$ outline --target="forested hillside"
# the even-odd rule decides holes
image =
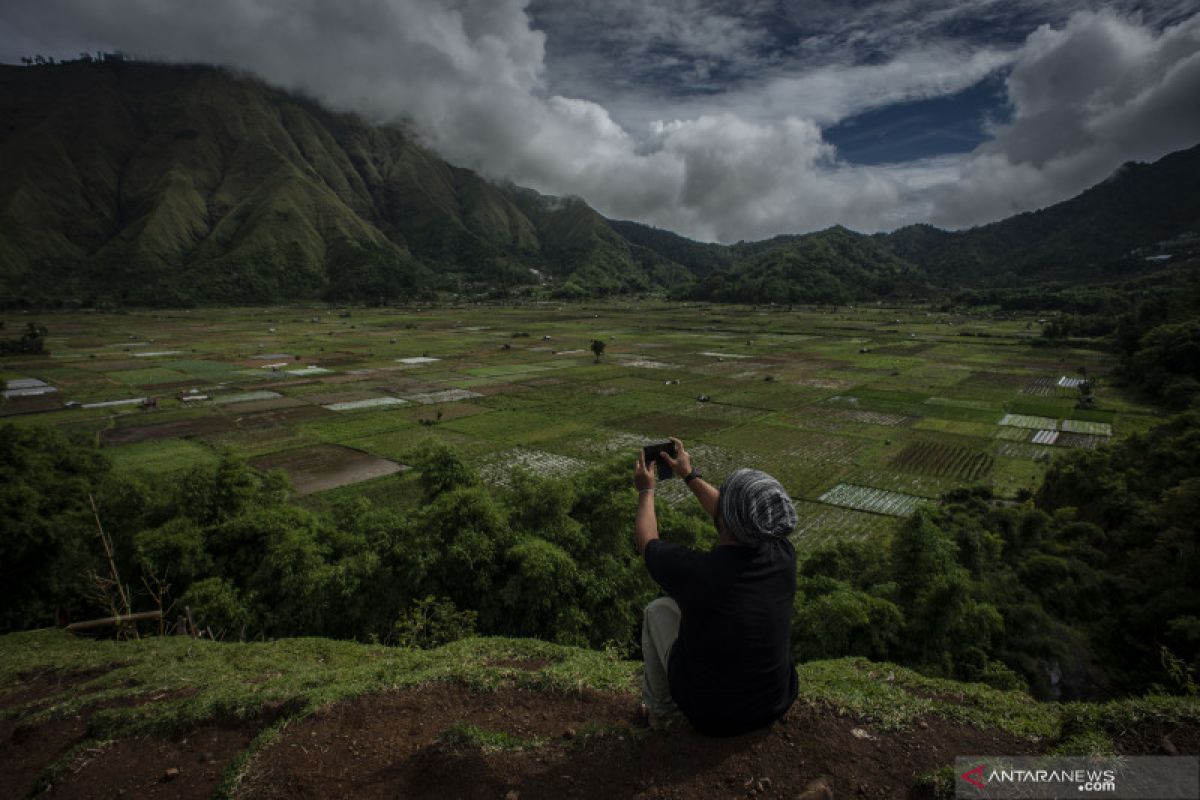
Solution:
[[[137,63],[117,59],[26,68],[0,67],[0,163],[0,277],[11,303],[135,304],[250,303],[302,298],[359,301],[398,300],[440,289],[454,291],[541,283],[534,270],[565,280],[574,275],[593,292],[630,291],[671,283],[679,274],[658,268],[663,260],[624,241],[588,206],[495,186],[474,173],[446,164],[398,127],[378,127],[217,68]]]
[[[920,265],[944,281],[959,285],[997,283],[1001,285],[1053,280],[1087,281],[1148,271],[1154,256],[1182,257],[1200,250],[1200,146],[1168,155],[1153,164],[1127,163],[1108,179],[1076,197],[1052,206],[953,234],[924,225],[903,228],[877,238],[897,256]]]

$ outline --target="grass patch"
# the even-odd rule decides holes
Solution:
[[[458,723],[443,731],[439,737],[441,741],[454,748],[479,750],[484,753],[522,751],[536,748],[546,743],[547,739],[542,737],[523,738],[504,731],[491,730],[467,723]]]
[[[533,411],[500,410],[441,423],[441,427],[457,432],[484,439],[502,447],[528,444],[566,435],[573,432],[586,429],[586,422],[566,419],[549,419],[546,415]]]
[[[268,742],[285,720],[300,718],[329,703],[370,693],[385,692],[432,682],[453,682],[484,692],[506,686],[565,695],[587,689],[626,694],[632,707],[637,701],[641,662],[623,660],[613,651],[584,650],[530,639],[471,638],[426,651],[314,638],[288,639],[262,643],[221,643],[174,637],[157,637],[125,642],[78,639],[55,629],[0,636],[0,698],[14,690],[20,680],[37,674],[82,675],[79,683],[66,682],[59,693],[30,705],[16,704],[0,712],[0,718],[21,719],[24,724],[41,719],[65,719],[98,702],[163,698],[155,702],[106,708],[91,715],[88,737],[98,740],[144,734],[175,735],[207,721],[280,719],[252,742],[250,751]],[[1200,702],[1193,698],[1152,696],[1099,703],[1042,703],[1026,694],[925,676],[903,667],[854,657],[799,664],[800,700],[827,704],[841,713],[890,729],[907,728],[928,714],[978,728],[996,728],[1034,740],[1056,742],[1063,753],[1102,750],[1118,734],[1141,725],[1175,725],[1200,722]],[[456,726],[443,734],[444,740],[481,749],[521,750],[540,743],[489,730]],[[520,660],[544,663],[536,670],[498,666]],[[226,790],[235,785],[242,760],[227,772]]]
[[[431,651],[403,649],[316,638],[296,638],[263,643],[222,643],[175,637],[155,637],[126,642],[81,640],[57,630],[11,634],[0,638],[0,685],[14,686],[20,676],[49,672],[99,672],[97,676],[66,689],[38,713],[44,717],[65,718],[98,701],[161,695],[179,698],[136,706],[103,709],[92,715],[88,734],[99,739],[147,733],[172,734],[212,720],[252,720],[280,713],[303,716],[325,704],[350,697],[437,681],[459,682],[485,692],[504,683],[550,692],[572,692],[581,688],[628,692],[633,699],[639,666],[608,653],[575,649],[533,640],[482,638],[459,641]],[[544,668],[532,671],[490,666],[515,659],[549,661]],[[31,711],[19,704],[0,713],[0,717],[28,719]]]
[[[243,368],[217,361],[203,360],[180,360],[169,362],[169,367],[195,377],[216,381],[226,379]]]
[[[916,722],[920,717],[931,714],[982,728],[995,727],[1026,738],[1053,738],[1060,728],[1057,707],[1053,704],[1037,702],[1024,693],[998,690],[979,684],[969,684],[927,677],[899,666],[856,658],[846,658],[837,660],[810,662],[798,666],[802,697],[825,702],[842,712],[877,723],[883,729],[905,728]]]
[[[191,376],[186,373],[162,367],[151,367],[149,368],[116,371],[107,373],[107,377],[129,385],[137,386],[179,382],[188,380]]]
[[[117,470],[132,471],[136,470],[157,473],[171,473],[197,466],[215,463],[218,456],[210,449],[193,441],[180,439],[165,439],[109,448],[106,453]]]

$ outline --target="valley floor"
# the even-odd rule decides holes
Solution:
[[[1076,448],[1092,449],[1155,424],[1162,418],[1108,382],[1113,358],[1099,350],[1037,346],[1042,319],[1033,314],[949,313],[918,307],[744,307],[634,302],[605,304],[381,309],[206,309],[105,314],[76,312],[45,315],[48,354],[0,359],[0,379],[7,386],[0,419],[19,424],[49,424],[101,443],[119,470],[179,475],[230,450],[260,469],[286,472],[301,502],[318,508],[350,495],[398,509],[412,508],[422,497],[406,461],[415,446],[430,438],[449,445],[477,464],[486,483],[502,487],[519,465],[544,475],[571,475],[612,458],[631,461],[639,445],[677,435],[712,482],[738,467],[752,466],[775,474],[798,504],[797,548],[877,536],[899,518],[955,487],[982,484],[1006,499],[1034,490],[1051,459]],[[1077,408],[1079,369],[1100,380],[1096,408]],[[670,482],[660,495],[669,504],[690,499],[680,482]],[[11,314],[6,328],[19,330],[27,316]],[[589,349],[594,339],[606,343],[598,360]]]

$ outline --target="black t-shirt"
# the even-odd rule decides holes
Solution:
[[[717,546],[705,553],[658,540],[649,541],[644,553],[649,573],[678,604],[681,610],[680,634],[669,655],[668,673],[672,697],[694,728],[707,735],[736,735],[768,724],[786,712],[799,692],[790,646],[790,628],[796,585],[795,551],[789,541],[784,539],[768,541],[759,547]]]

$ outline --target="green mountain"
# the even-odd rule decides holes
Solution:
[[[635,222],[611,222],[616,232],[686,267],[698,279],[683,295],[701,299],[749,302],[848,302],[879,298],[900,299],[967,287],[1002,286],[1026,287],[1043,283],[1088,283],[1140,276],[1163,267],[1163,262],[1200,254],[1200,150],[1199,146],[1168,155],[1154,164],[1128,163],[1105,181],[1074,198],[1046,208],[968,230],[949,232],[924,224],[905,227],[889,234],[862,235],[838,226],[822,231],[727,246],[700,243]]]
[[[393,299],[428,291],[539,283],[536,271],[598,291],[630,291],[677,281],[687,275],[650,251],[627,242],[581,201],[560,201],[520,189],[496,187],[471,171],[448,165],[399,128],[375,126],[217,68],[112,61],[33,67],[0,67],[0,200],[0,284],[15,303],[60,301],[150,304],[265,302],[284,299]]]
[[[607,220],[579,198],[552,198],[512,185],[500,186],[440,159],[401,127],[377,126],[216,67],[153,64],[111,58],[27,67],[0,66],[0,266],[0,305],[258,303],[287,300],[384,301],[432,295],[436,291],[479,293],[527,286],[563,299],[664,289],[676,297],[743,302],[840,302],[925,297],[961,288],[1027,286],[1047,281],[1074,283],[1140,275],[1162,265],[1147,255],[1200,253],[1200,145],[1148,164],[1128,164],[1106,181],[1066,202],[965,231],[947,232],[923,224],[869,236],[839,228],[730,246],[707,244],[634,222]]]
[[[825,230],[802,236],[777,238],[766,242],[735,245],[732,249],[735,259],[735,267],[712,272],[696,287],[695,295],[719,301],[792,303],[801,302],[839,303],[887,298],[906,298],[927,296],[931,291],[930,278],[921,268],[896,256],[874,238],[836,226]]]
[[[730,247],[714,243],[697,242],[672,232],[635,222],[610,220],[611,227],[629,241],[647,248],[672,261],[684,266],[692,275],[702,278],[715,270],[732,268],[735,263],[734,251]]]
[[[540,235],[542,251],[552,274],[564,281],[557,293],[567,297],[635,291],[687,283],[692,279],[687,270],[665,256],[626,238],[616,231],[611,223],[579,198],[558,198],[541,195],[533,190],[511,187],[506,194],[536,227]]]
[[[916,225],[875,237],[900,258],[921,265],[942,282],[963,285],[995,282],[1022,285],[1031,281],[1064,280],[1073,281],[1122,276],[1147,271],[1144,249],[1155,251],[1157,243],[1172,243],[1165,249],[1176,256],[1200,250],[1200,146],[1169,154],[1153,164],[1127,163],[1106,180],[1071,199],[1043,209],[953,234],[925,225]]]

